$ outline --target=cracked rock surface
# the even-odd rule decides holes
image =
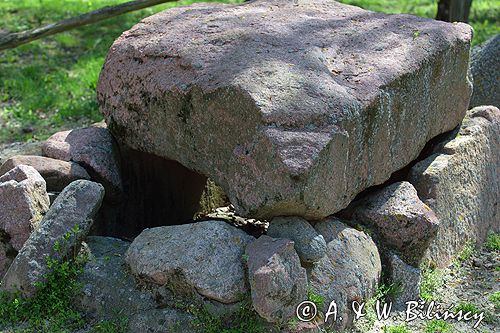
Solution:
[[[440,222],[436,237],[431,242],[429,247],[424,256],[439,267],[446,267],[457,253],[469,242],[479,243],[484,240],[489,230],[500,232],[500,179],[499,175],[500,165],[500,110],[492,106],[484,106],[474,108],[468,112],[459,131],[454,138],[445,144],[434,154],[414,166],[410,173],[410,181],[415,187],[421,200],[429,206],[436,214]]]
[[[471,28],[464,24],[452,24],[406,15],[385,15],[330,1],[293,1],[262,0],[239,5],[201,4],[168,10],[144,19],[116,40],[111,48],[100,76],[97,91],[100,108],[112,133],[122,145],[178,161],[185,166],[209,177],[222,187],[239,215],[262,219],[283,215],[295,215],[314,220],[324,218],[346,207],[358,193],[370,186],[383,183],[391,174],[415,159],[428,140],[457,126],[465,115],[471,91],[468,69]]]

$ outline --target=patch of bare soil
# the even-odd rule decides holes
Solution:
[[[500,252],[483,247],[462,263],[456,263],[443,271],[439,278],[433,277],[439,285],[432,298],[439,305],[441,313],[447,310],[456,315],[461,308],[465,312],[470,311],[475,312],[475,316],[469,320],[459,320],[450,318],[443,320],[436,319],[435,314],[432,319],[428,318],[423,319],[419,318],[409,321],[409,317],[414,316],[412,310],[407,318],[408,307],[397,312],[393,310],[388,319],[371,321],[365,317],[355,323],[355,327],[350,333],[376,333],[381,332],[386,333],[473,333],[500,333],[500,310],[498,298],[496,308],[492,295],[500,293]],[[429,307],[430,301],[428,301],[423,309],[424,311],[421,315],[426,317],[426,312]],[[480,320],[478,327],[473,326]],[[482,321],[478,318],[482,312]],[[436,307],[431,313],[436,312]]]

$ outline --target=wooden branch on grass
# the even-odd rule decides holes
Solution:
[[[115,16],[153,6],[158,4],[178,1],[176,0],[136,0],[113,6],[108,6],[91,12],[67,19],[35,29],[20,32],[0,34],[0,50],[3,50],[16,47],[23,44],[45,37],[78,27],[98,22]]]

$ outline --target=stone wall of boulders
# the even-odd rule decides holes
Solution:
[[[98,95],[107,123],[55,134],[43,143],[15,144],[0,149],[0,272],[2,290],[32,296],[48,269],[46,258],[61,260],[81,250],[90,257],[80,278],[83,287],[75,302],[89,317],[108,318],[125,308],[129,318],[129,332],[198,332],[193,316],[177,305],[181,302],[203,306],[213,315],[229,316],[247,301],[271,330],[295,318],[297,305],[313,296],[324,300],[314,321],[281,329],[285,332],[313,331],[321,326],[343,330],[353,322],[351,303],[372,298],[382,278],[401,285],[403,292],[394,299],[396,308],[419,298],[420,265],[447,266],[467,243],[481,244],[489,231],[500,232],[500,110],[494,106],[480,106],[467,111],[471,91],[468,64],[470,27],[405,16],[377,14],[326,0],[306,5],[264,0],[238,6],[207,4],[166,11],[148,18],[121,36],[113,45],[100,78]],[[337,302],[339,320],[325,322],[323,316],[332,301]],[[273,20],[264,20],[270,7],[274,8]],[[433,145],[416,159],[430,140]],[[281,34],[293,30],[295,38]],[[389,176],[399,171],[397,182]],[[162,29],[169,22],[168,34]]]
[[[424,256],[439,267],[447,266],[459,250],[470,241],[476,245],[486,238],[488,231],[498,232],[500,228],[500,206],[499,202],[500,184],[499,178],[500,154],[500,118],[499,109],[491,106],[477,107],[469,111],[456,136],[437,149],[435,153],[413,167],[409,179],[418,191],[420,199],[435,212],[440,224],[436,237],[430,244]]]
[[[482,44],[472,49],[471,60],[471,70],[474,80],[474,87],[469,108],[484,105],[493,105],[498,107],[500,104],[500,67],[498,60],[500,57],[500,34],[498,34]]]

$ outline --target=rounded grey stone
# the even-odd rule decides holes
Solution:
[[[320,260],[326,254],[326,243],[322,235],[318,234],[309,222],[302,218],[298,217],[276,217],[271,221],[267,231],[267,235],[274,238],[283,238],[292,240],[295,244],[295,248],[301,260],[305,264],[312,264]]]

